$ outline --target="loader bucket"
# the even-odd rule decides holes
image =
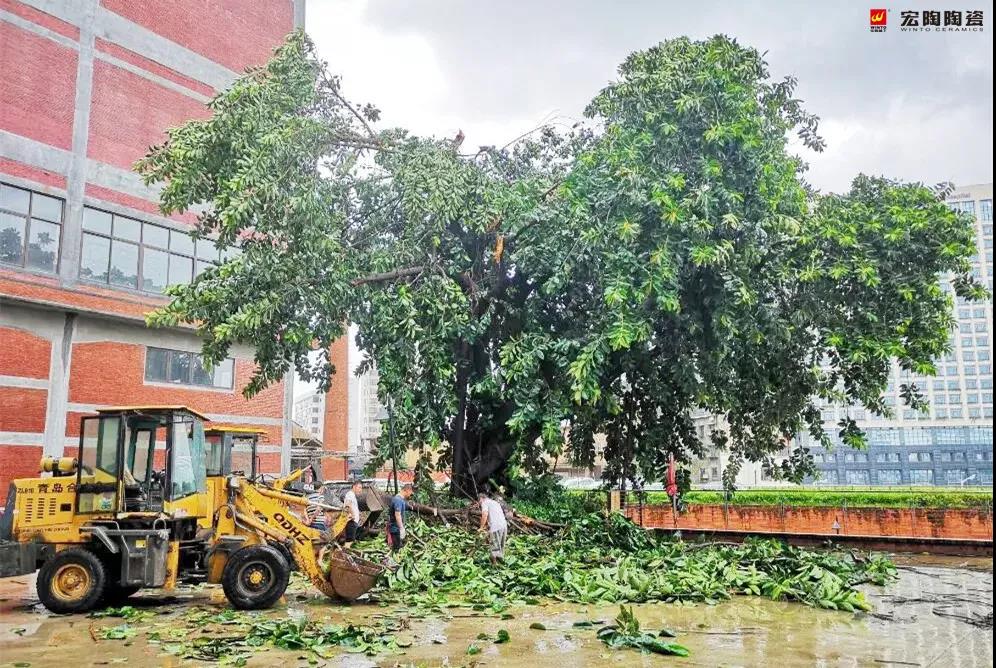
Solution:
[[[329,578],[336,594],[340,597],[347,600],[354,600],[368,591],[374,586],[379,575],[384,571],[384,567],[372,561],[363,558],[344,549],[338,549],[331,557],[330,563]]]

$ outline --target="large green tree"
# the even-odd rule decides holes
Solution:
[[[266,67],[249,72],[211,102],[212,117],[176,128],[137,165],[147,182],[163,182],[163,211],[200,210],[198,231],[242,252],[171,292],[172,301],[149,318],[154,325],[195,324],[209,359],[220,360],[235,341],[254,344],[258,371],[246,390],[250,395],[293,369],[327,389],[334,375],[326,352],[316,363],[311,350],[325,350],[355,322],[360,344],[379,371],[381,399],[394,402],[399,439],[451,469],[455,493],[467,494],[515,468],[540,472],[548,454],[591,463],[597,434],[604,433],[608,479],[659,479],[670,454],[686,462],[702,451],[690,418],[697,409],[723,414],[730,427],[720,438],[732,453],[732,472],[744,459],[766,462],[775,474],[796,480],[812,472],[812,458],[800,447],[778,468],[770,457],[800,430],[825,438],[814,400],[829,398],[888,413],[882,397],[893,357],[905,368],[931,374],[932,360],[947,349],[952,299],[937,284],[940,272],[955,272],[957,293],[975,298],[985,293],[968,274],[974,247],[971,225],[946,207],[935,189],[859,175],[846,195],[818,195],[801,179],[806,165],[787,147],[791,136],[820,151],[817,122],[793,96],[794,80],[772,81],[760,53],[721,35],[704,41],[674,39],[630,56],[585,111],[589,121],[565,133],[542,128],[507,146],[463,154],[459,141],[415,136],[401,129],[380,129],[377,108],[349,101],[303,34],[294,34]],[[840,426],[849,442],[861,443],[861,432],[847,421]],[[916,387],[903,390],[913,406],[922,402]]]

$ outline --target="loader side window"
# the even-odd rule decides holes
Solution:
[[[118,416],[84,418],[82,425],[80,445],[80,459],[81,465],[78,472],[78,512],[113,512],[117,510],[119,437],[121,422]]]
[[[219,476],[223,475],[223,448],[224,436],[220,434],[216,434],[205,438],[206,456],[206,467],[208,476]]]

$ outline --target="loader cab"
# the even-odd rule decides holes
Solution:
[[[230,425],[211,425],[205,429],[207,475],[209,479],[216,477],[224,477],[234,473],[254,480],[258,473],[257,447],[260,437],[268,433],[263,429]]]
[[[200,528],[210,528],[213,524],[214,513],[227,502],[226,478],[234,473],[254,481],[258,474],[258,461],[257,450],[260,437],[266,434],[266,430],[236,425],[211,425],[205,429],[206,471],[206,481],[209,501],[211,505],[209,514],[199,521]]]
[[[98,410],[98,416],[82,418],[78,462],[75,508],[81,514],[133,516],[164,513],[174,517],[202,517],[208,513],[205,456],[204,416],[184,406],[125,406]]]

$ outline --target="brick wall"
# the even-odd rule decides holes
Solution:
[[[66,184],[66,178],[64,174],[49,170],[39,168],[6,158],[0,157],[0,174],[10,175],[62,190],[65,190]]]
[[[7,493],[10,482],[15,479],[26,477],[36,477],[39,473],[39,465],[44,449],[40,446],[7,445],[0,442],[0,495],[2,495],[2,503],[6,503]]]
[[[268,59],[274,45],[279,43],[291,31],[293,22],[293,6],[289,0],[255,0],[249,3],[242,0],[214,0],[210,2],[163,2],[159,0],[103,0],[104,7],[225,66],[240,72],[247,66],[264,64]]]
[[[23,330],[12,328],[0,327],[0,350],[4,351],[0,358],[0,375],[39,379],[48,379],[49,373],[51,344],[48,340]]]
[[[195,99],[159,85],[142,77],[98,59],[94,64],[93,88],[88,146],[88,156],[110,164],[128,169],[147,152],[149,146],[162,143],[166,139],[165,130],[191,119],[208,117],[209,113],[207,108]]]
[[[0,432],[15,432],[44,433],[47,399],[47,390],[31,388],[11,387],[0,387]]]
[[[228,391],[190,388],[184,386],[147,384],[144,379],[145,346],[107,341],[74,344],[72,355],[72,371],[69,387],[69,403],[109,405],[178,404],[188,405],[202,412],[261,417],[280,418],[283,413],[283,383],[275,384],[262,391],[251,400],[246,400],[241,391],[250,378],[253,363],[248,360],[236,360],[235,389]]]
[[[642,508],[642,525],[649,528],[678,529],[689,531],[730,531],[827,535],[877,536],[920,538],[976,539],[993,540],[992,510],[959,509],[841,508],[759,506],[732,506],[700,504],[691,504],[675,518],[669,505],[649,505]],[[641,512],[637,506],[628,506],[624,513],[635,521],[640,522]],[[833,528],[836,521],[840,530]]]
[[[75,41],[79,40],[79,30],[76,26],[59,19],[52,15],[30,6],[18,0],[0,0],[0,9],[7,11],[17,16]]]
[[[63,149],[71,149],[77,62],[77,55],[74,50],[0,20],[0,91],[0,128]]]
[[[214,95],[215,91],[208,85],[186,76],[170,68],[104,39],[97,38],[95,44],[98,51],[107,54],[178,84],[207,97]]]
[[[326,397],[323,442],[326,451],[343,452],[348,451],[348,376],[350,367],[348,357],[348,339],[344,336],[333,343],[330,350],[332,363],[337,371]],[[322,474],[325,479],[333,479],[340,474],[339,467],[334,458],[327,457],[323,461],[323,469]]]

